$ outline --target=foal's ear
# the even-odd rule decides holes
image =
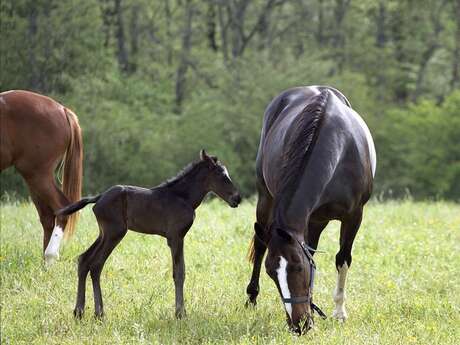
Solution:
[[[293,238],[292,237],[288,232],[280,228],[277,228],[276,231],[279,236],[287,241],[292,241]]]
[[[211,156],[208,155],[204,149],[203,148],[200,152],[200,159],[203,161],[208,161],[206,162],[213,164],[211,165],[215,165],[217,161],[217,157]]]

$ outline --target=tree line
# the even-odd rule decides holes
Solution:
[[[361,0],[85,0],[4,0],[0,3],[1,27],[0,58],[0,90],[27,89],[48,95],[75,110],[83,129],[85,149],[84,193],[96,193],[113,184],[121,183],[152,186],[172,175],[192,159],[196,159],[201,148],[220,156],[246,196],[254,193],[254,163],[264,109],[273,97],[288,87],[326,83],[341,90],[367,122],[374,136],[378,156],[375,195],[382,197],[400,197],[460,199],[460,0]],[[3,193],[26,195],[24,184],[11,170],[1,176]]]

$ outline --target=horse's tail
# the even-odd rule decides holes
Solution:
[[[81,130],[78,121],[77,117],[70,109],[64,108],[65,113],[70,127],[71,133],[70,142],[65,155],[65,159],[62,180],[63,178],[63,191],[68,200],[72,203],[78,201],[81,197],[83,166],[83,146]],[[68,219],[65,233],[67,238],[73,235],[78,215],[79,214],[73,214]]]
[[[59,210],[55,212],[56,217],[57,216],[66,216],[70,215],[71,218],[78,210],[84,208],[87,204],[91,203],[95,203],[99,200],[102,195],[101,193],[100,195],[93,197],[86,197]]]
[[[255,234],[251,241],[248,249],[247,258],[251,263],[254,263],[255,259],[255,243],[254,245],[255,239]]]

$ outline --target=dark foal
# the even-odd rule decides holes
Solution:
[[[77,299],[74,315],[80,318],[84,312],[86,277],[90,271],[93,285],[95,305],[95,315],[100,318],[103,314],[103,306],[100,282],[100,276],[105,262],[112,251],[126,234],[128,229],[138,232],[149,234],[156,234],[167,238],[167,242],[171,250],[173,266],[173,276],[175,288],[176,317],[180,318],[185,315],[183,295],[183,288],[185,277],[185,268],[183,250],[183,244],[184,238],[194,221],[195,211],[209,192],[214,192],[232,207],[237,207],[241,200],[240,195],[230,179],[227,169],[214,157],[208,156],[203,149],[200,154],[200,160],[191,164],[174,178],[152,189],[148,189],[132,186],[114,186],[98,196],[85,198],[57,212],[66,215],[71,214],[90,203],[96,203],[93,210],[100,228],[100,235],[92,245],[79,257],[78,274],[78,286]]]

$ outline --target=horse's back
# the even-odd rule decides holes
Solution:
[[[69,144],[70,136],[70,130],[64,107],[60,104],[48,97],[27,91],[15,90],[0,93],[0,111],[1,123],[0,130],[2,139],[1,143],[2,169],[13,164],[21,173],[33,169],[51,169],[64,154]]]
[[[330,189],[328,186],[341,186],[342,194],[339,198],[346,200],[350,195],[363,194],[363,200],[370,192],[372,175],[375,171],[375,150],[368,128],[358,114],[352,109],[348,100],[338,90],[323,86],[314,86],[289,89],[278,96],[267,109],[264,119],[264,127],[262,131],[257,164],[257,173],[258,179],[262,179],[273,196],[281,192],[284,171],[281,167],[288,165],[286,153],[294,141],[292,136],[298,133],[295,128],[298,124],[299,117],[313,116],[303,111],[307,106],[317,101],[320,95],[328,92],[326,105],[324,106],[321,124],[318,128],[317,138],[311,150],[301,181],[308,194],[317,197],[323,192],[327,195]],[[336,198],[338,193],[331,193]]]

